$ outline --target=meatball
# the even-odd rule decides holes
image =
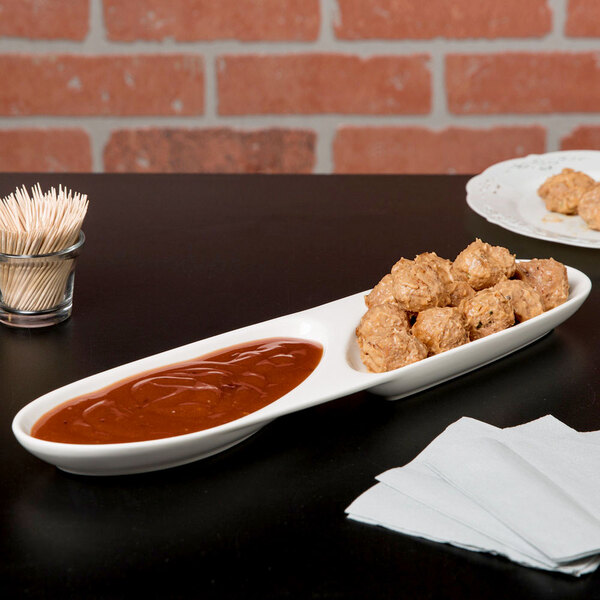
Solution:
[[[409,331],[409,322],[407,314],[394,302],[371,306],[363,316],[356,330],[357,337],[371,338],[399,331]]]
[[[394,266],[391,273],[393,280],[393,292],[396,300],[401,308],[410,312],[419,312],[428,308],[448,305],[449,295],[443,282],[435,269],[428,265],[402,258]]]
[[[549,259],[536,259],[526,262],[517,263],[516,278],[526,282],[530,285],[540,294],[544,310],[548,310],[557,306],[563,303],[568,299],[569,291],[569,286],[566,268],[563,264],[551,258]]]
[[[462,301],[475,295],[475,291],[466,281],[462,281],[454,281],[447,286],[450,298],[449,301],[449,305],[453,307],[458,307]]]
[[[577,213],[579,203],[583,195],[595,185],[595,181],[587,175],[569,168],[565,168],[559,173],[548,178],[538,189],[538,195],[544,200],[547,210],[568,215]]]
[[[460,308],[466,320],[467,329],[471,340],[475,340],[503,330],[512,326],[515,321],[513,308],[511,303],[498,291],[494,289],[485,289],[478,292],[471,298],[466,300],[462,303]]]
[[[452,266],[452,262],[446,259],[440,257],[434,252],[421,253],[415,257],[415,263],[430,267],[435,270],[440,278],[446,286],[453,282],[453,278],[451,272]]]
[[[579,214],[586,223],[589,228],[600,231],[600,184],[598,184],[583,195],[580,201],[578,209]]]
[[[493,289],[498,291],[512,304],[515,317],[518,322],[523,322],[544,312],[544,310],[541,296],[533,287],[524,281],[516,280],[505,280],[495,285]]]
[[[476,293],[466,281],[459,280],[455,280],[452,271],[452,262],[446,259],[440,257],[434,252],[430,253],[424,253],[419,255],[415,258],[415,262],[430,266],[436,271],[443,282],[449,295],[448,304],[457,308],[461,301],[468,297],[471,297]]]
[[[368,308],[380,304],[391,303],[395,303],[395,299],[393,293],[393,280],[391,274],[386,274],[365,298],[365,302]]]
[[[379,373],[396,369],[415,362],[427,357],[427,349],[425,345],[407,331],[399,330],[388,334],[371,337],[358,337],[361,359],[369,371]]]
[[[475,290],[480,290],[493,286],[502,279],[512,277],[515,270],[515,257],[505,248],[498,246],[492,246],[477,239],[459,254],[453,263],[452,272],[455,279],[465,281]]]
[[[416,321],[411,330],[412,334],[426,346],[430,355],[438,354],[469,342],[469,335],[467,331],[464,316],[458,308],[446,307],[428,309],[418,314]]]

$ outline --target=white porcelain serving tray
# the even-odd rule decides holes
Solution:
[[[167,468],[187,463],[212,455],[240,442],[277,417],[365,389],[391,399],[398,399],[446,381],[498,359],[533,342],[570,317],[582,304],[592,288],[588,277],[576,269],[567,268],[571,291],[566,303],[526,322],[479,340],[393,371],[380,374],[369,373],[361,363],[354,331],[365,309],[363,292],[317,307],[219,335],[117,367],[78,381],[44,395],[24,407],[14,418],[12,427],[17,440],[32,454],[68,472],[90,475],[113,475],[139,473]],[[316,341],[322,344],[324,349],[322,360],[312,374],[296,388],[270,405],[237,420],[203,431],[162,439],[129,443],[89,445],[48,442],[31,437],[30,430],[39,417],[59,404],[142,372],[185,361],[229,346],[271,337],[293,337]]]

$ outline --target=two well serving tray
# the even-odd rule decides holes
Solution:
[[[508,329],[396,370],[379,374],[369,373],[361,363],[354,331],[365,309],[363,292],[314,308],[215,336],[114,368],[70,384],[42,396],[24,407],[14,418],[12,428],[17,439],[31,454],[68,472],[90,475],[113,475],[138,473],[168,468],[201,459],[226,449],[240,442],[277,417],[364,390],[395,400],[423,390],[473,370],[513,352],[533,342],[573,315],[585,300],[591,289],[591,282],[585,274],[567,266],[570,290],[567,302],[532,319]],[[170,438],[130,443],[91,445],[56,443],[33,438],[30,433],[33,424],[46,412],[62,403],[142,372],[185,361],[229,346],[271,337],[293,337],[316,341],[322,344],[324,349],[322,360],[312,374],[295,389],[266,407],[239,419],[213,428]]]

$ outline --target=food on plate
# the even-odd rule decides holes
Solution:
[[[434,252],[421,253],[415,257],[415,263],[419,264],[425,267],[429,267],[435,271],[446,287],[454,280],[451,272],[452,268],[452,262],[446,259],[440,257]]]
[[[436,269],[429,264],[401,258],[392,268],[391,274],[393,282],[393,293],[395,300],[402,309],[411,312],[419,312],[428,308],[447,305],[449,300],[449,293],[443,280]]]
[[[499,291],[511,304],[513,308],[515,318],[517,322],[523,322],[544,312],[544,309],[541,296],[533,287],[524,281],[518,280],[504,280],[497,284],[492,289]]]
[[[538,189],[538,195],[544,200],[547,210],[567,215],[577,214],[578,210],[578,206],[583,195],[593,187],[596,183],[593,179],[583,172],[577,171],[570,168],[564,168],[560,173],[550,176]]]
[[[409,319],[407,313],[403,310],[395,302],[375,305],[371,307],[363,316],[356,331],[358,337],[375,337],[393,331],[408,331],[409,327]]]
[[[566,267],[553,259],[538,259],[516,263],[515,256],[503,247],[490,245],[477,238],[452,261],[445,259],[432,252],[421,253],[412,260],[401,258],[364,299],[368,308],[355,331],[362,361],[370,372],[383,372],[398,368],[446,351],[503,330],[532,318],[566,301],[569,293]]]
[[[395,301],[371,306],[363,316],[356,330],[357,341],[361,351],[361,358],[364,364],[373,372],[382,372],[394,369],[419,360],[427,355],[427,349],[416,339],[409,334],[409,316]]]
[[[370,294],[365,297],[365,302],[368,308],[374,306],[395,301],[393,293],[393,279],[391,273],[385,275],[380,281],[372,290]]]
[[[434,355],[469,342],[469,336],[464,315],[457,307],[438,307],[428,309],[418,314],[411,331],[413,335],[421,341],[427,348],[429,355]]]
[[[314,371],[322,357],[323,347],[316,342],[292,338],[271,338],[246,343],[215,351],[199,358],[134,375],[95,392],[67,401],[45,414],[33,425],[31,436],[48,441],[79,444],[100,444],[134,442],[171,437],[208,429],[240,418],[256,411],[273,402],[296,387]]]
[[[548,310],[557,306],[563,303],[567,300],[569,292],[569,286],[566,267],[561,263],[551,258],[549,259],[536,259],[526,262],[518,263],[516,273],[516,277],[530,285],[540,294],[544,310]]]
[[[599,230],[600,232],[600,185],[599,183],[583,195],[578,208],[579,214],[586,223],[590,229]]]
[[[548,178],[538,189],[538,194],[544,201],[548,210],[568,215],[578,214],[590,229],[600,231],[600,183],[584,173],[566,167],[559,173]]]
[[[396,369],[418,361],[427,357],[428,351],[424,344],[407,330],[393,330],[387,333],[370,337],[357,336],[362,363],[372,372],[378,373]]]
[[[472,298],[466,300],[462,303],[460,308],[465,318],[468,331],[471,340],[476,340],[511,327],[515,323],[514,310],[510,301],[506,299],[504,295],[493,288],[489,288],[478,291]]]
[[[450,299],[449,306],[458,307],[462,301],[475,295],[475,290],[465,281],[458,280],[450,283],[447,287]]]
[[[515,257],[505,248],[497,246],[492,246],[477,239],[457,256],[452,266],[452,273],[456,279],[466,281],[474,290],[478,291],[496,284],[501,280],[513,276],[515,269]]]

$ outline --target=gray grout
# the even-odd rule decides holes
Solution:
[[[201,41],[185,41],[177,42],[172,39],[149,41],[111,41],[97,37],[93,29],[83,42],[63,40],[30,40],[19,38],[0,38],[0,51],[4,53],[75,53],[80,55],[147,54],[162,53],[166,54],[191,53],[201,54],[211,50],[220,54],[266,53],[273,54],[294,54],[328,52],[338,52],[366,57],[378,55],[428,53],[432,44],[442,43],[447,53],[544,52],[558,51],[598,52],[598,41],[594,38],[579,38],[555,37],[551,34],[538,38],[453,39],[438,38],[425,40],[349,40],[335,39],[333,35],[320,37],[313,41],[267,41],[245,42],[233,40]]]
[[[150,127],[177,127],[194,128],[227,127],[245,130],[280,127],[317,130],[315,172],[324,173],[333,171],[333,143],[337,129],[343,124],[373,127],[414,126],[438,130],[451,126],[481,128],[500,126],[544,126],[547,130],[547,150],[559,149],[560,139],[581,124],[600,125],[600,113],[468,115],[452,115],[448,111],[444,81],[445,56],[450,53],[543,52],[557,51],[598,52],[598,39],[569,39],[564,34],[567,0],[547,0],[554,16],[552,32],[540,38],[455,39],[411,40],[336,40],[334,28],[339,12],[337,0],[321,0],[321,26],[316,40],[303,42],[244,42],[233,40],[178,42],[172,39],[157,41],[112,42],[108,40],[103,19],[101,0],[90,0],[90,31],[82,42],[63,40],[35,40],[0,38],[0,53],[73,53],[82,55],[147,54],[172,54],[177,53],[202,55],[204,60],[205,94],[205,113],[197,116],[73,116],[40,116],[0,117],[0,126],[5,129],[24,127],[81,127],[89,131],[94,172],[101,171],[103,166],[103,149],[112,132],[116,129]],[[219,116],[218,111],[217,82],[218,57],[228,54],[291,54],[320,52],[349,54],[366,58],[377,55],[392,55],[429,54],[432,86],[432,108],[428,115],[366,115],[352,114]]]
[[[548,37],[557,44],[567,43],[567,39],[564,34],[567,17],[567,4],[568,0],[547,0],[553,13],[553,21],[552,34]],[[571,131],[574,127],[567,127],[562,121],[554,124],[552,127],[547,127],[546,151],[555,151],[560,149],[560,141],[562,137]]]
[[[98,46],[106,41],[106,32],[102,7],[102,0],[90,0],[90,9],[89,20],[90,28],[88,34],[82,44],[94,47]]]
[[[514,125],[519,126],[547,124],[553,126],[563,123],[573,125],[582,122],[596,125],[600,124],[600,113],[581,113],[519,114],[509,113],[482,115],[450,115],[433,113],[426,115],[312,114],[252,115],[220,116],[216,119],[209,115],[187,116],[114,116],[60,116],[48,115],[26,116],[0,116],[0,125],[7,129],[19,127],[66,127],[70,125],[76,127],[96,123],[116,128],[146,127],[153,124],[162,127],[193,126],[210,127],[219,126],[241,128],[249,130],[255,127],[291,127],[308,128],[335,123],[364,124],[371,127],[396,125],[405,126],[412,124],[437,130],[453,125],[468,127],[489,127]]]
[[[103,158],[103,152],[111,133],[111,129],[98,122],[84,119],[82,125],[88,132],[90,139],[92,166],[93,172],[97,173],[102,172],[104,167]],[[90,28],[83,45],[93,47],[97,47],[104,43],[106,39],[106,33],[102,7],[102,0],[90,0]]]
[[[439,48],[440,44],[438,44],[432,49],[430,63],[432,95],[432,103],[431,120],[433,124],[447,122],[448,115],[445,86],[445,70],[444,53],[443,48]]]
[[[205,96],[205,106],[204,115],[206,120],[210,122],[217,123],[218,109],[217,82],[217,63],[218,57],[211,53],[204,53],[204,74]]]
[[[87,121],[84,125],[85,129],[88,131],[90,138],[92,161],[92,168],[93,172],[98,173],[103,171],[103,152],[112,132],[111,128],[104,126],[101,122]]]
[[[336,127],[336,125],[331,118],[328,123],[320,125],[317,129],[315,152],[315,162],[314,171],[318,173],[332,173],[334,168],[333,147],[333,143]],[[328,47],[334,45],[334,22],[338,11],[337,2],[334,0],[321,0],[320,5],[320,16],[321,22],[319,35],[316,43],[324,47]]]
[[[548,39],[555,43],[564,41],[564,28],[566,23],[567,5],[568,0],[547,0],[553,15],[552,28],[552,32],[549,34]]]

